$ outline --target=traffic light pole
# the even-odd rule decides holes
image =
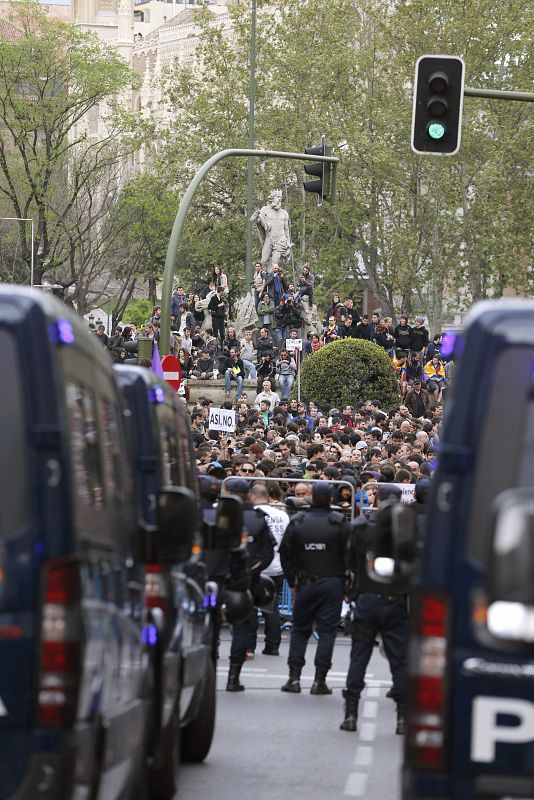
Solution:
[[[212,167],[220,161],[229,157],[245,157],[290,159],[304,161],[322,161],[333,165],[333,172],[332,181],[335,188],[335,177],[337,165],[339,161],[338,157],[310,155],[299,153],[250,149],[228,149],[217,153],[207,160],[195,174],[182,198],[172,229],[167,252],[164,271],[161,303],[160,340],[160,351],[162,356],[168,354],[170,347],[170,314],[173,283],[176,258],[187,213],[192,201],[201,182]]]
[[[519,101],[534,102],[534,93],[504,90],[484,89],[469,88],[465,87],[464,90],[464,96],[515,101]]]

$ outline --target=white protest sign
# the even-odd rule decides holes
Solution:
[[[211,407],[209,415],[209,419],[208,430],[217,430],[227,432],[234,432],[236,425],[236,413],[234,410],[230,410]]]
[[[290,352],[297,350],[302,350],[302,339],[295,339],[288,338],[286,341],[286,349]]]
[[[407,504],[415,502],[415,484],[403,484],[397,483],[393,485],[400,489],[402,493],[401,498],[401,502]]]

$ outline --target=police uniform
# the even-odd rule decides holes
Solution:
[[[274,550],[275,542],[267,522],[267,516],[262,510],[256,509],[249,503],[244,502],[243,507],[244,524],[247,532],[247,560],[246,564],[249,574],[253,577],[260,574],[271,562],[274,556]],[[226,691],[244,691],[244,686],[238,681],[242,665],[246,658],[246,654],[251,638],[255,631],[256,619],[256,610],[253,608],[248,618],[242,622],[236,623],[232,626],[232,640],[230,652],[230,666]],[[249,485],[247,481],[242,479],[234,479],[226,484],[228,490],[244,498],[248,495]]]
[[[214,631],[212,657],[214,661],[218,659],[219,653],[221,618],[221,604],[225,602],[225,589],[229,588],[242,594],[242,603],[246,604],[249,593],[245,591],[248,586],[247,551],[241,547],[235,550],[209,548],[205,545],[203,550],[202,559],[206,565],[208,579],[217,583],[219,590],[217,594],[216,606],[209,606]],[[217,516],[216,502],[220,493],[221,481],[213,476],[205,475],[199,475],[199,482],[202,504],[203,521],[210,527],[215,525]],[[233,612],[236,611],[234,602]],[[234,599],[238,596],[234,594]]]
[[[291,520],[284,534],[280,547],[281,564],[289,586],[296,589],[293,613],[290,646],[288,659],[289,679],[281,691],[300,693],[300,674],[305,662],[305,652],[314,622],[318,638],[315,660],[315,679],[311,690],[311,694],[331,694],[325,680],[330,668],[337,627],[340,619],[343,598],[346,555],[349,527],[342,514],[330,509],[331,486],[325,482],[313,486],[312,505],[309,510],[298,512]]]
[[[355,579],[350,591],[351,601],[351,620],[350,627],[352,638],[350,662],[344,693],[345,701],[345,719],[340,726],[342,730],[356,731],[357,725],[358,702],[365,683],[365,672],[373,651],[376,635],[381,634],[384,649],[391,671],[393,683],[389,695],[397,704],[397,733],[404,733],[404,720],[403,715],[405,695],[406,651],[409,627],[407,607],[407,595],[403,588],[394,590],[372,580],[367,574],[368,551],[384,555],[384,541],[390,538],[391,525],[390,518],[392,502],[379,509],[374,522],[366,521],[363,517],[358,519],[352,529],[348,561],[350,570],[354,572]]]

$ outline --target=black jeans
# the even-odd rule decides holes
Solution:
[[[353,614],[353,638],[351,650],[350,663],[344,696],[358,700],[365,685],[365,672],[373,651],[373,645],[376,634],[381,634],[385,652],[391,671],[393,682],[391,697],[398,702],[403,702],[405,694],[406,650],[409,628],[409,620],[405,603],[401,600],[389,600],[379,594],[363,593],[357,597]]]
[[[250,644],[252,637],[255,633],[257,622],[257,610],[253,608],[248,618],[244,622],[236,623],[232,626],[232,640],[230,652],[230,663],[235,664],[242,664],[246,659],[246,653],[250,648]]]
[[[326,672],[330,669],[337,628],[340,619],[343,597],[343,582],[341,578],[335,577],[323,577],[314,581],[310,581],[298,589],[293,608],[293,623],[288,660],[288,666],[303,667],[305,663],[305,654],[308,641],[313,629],[314,621],[318,639],[315,661],[315,668]]]
[[[275,650],[279,648],[281,641],[281,624],[279,612],[279,597],[283,582],[283,575],[277,576],[270,576],[274,582],[276,594],[274,607],[272,613],[261,612],[263,615],[265,627],[265,648]],[[250,641],[248,649],[254,652],[257,644],[257,636],[258,616],[256,614],[253,634]]]
[[[223,319],[215,317],[212,317],[212,325],[213,335],[220,338],[221,344],[223,344],[225,337],[225,328],[224,317]]]

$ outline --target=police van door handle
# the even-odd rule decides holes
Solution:
[[[60,484],[61,480],[61,469],[60,462],[56,459],[49,459],[46,461],[47,477],[46,482],[48,487],[52,488],[56,488]]]
[[[452,491],[452,483],[447,481],[442,483],[438,488],[437,495],[437,504],[440,511],[444,512],[448,512],[451,507],[450,495]]]

